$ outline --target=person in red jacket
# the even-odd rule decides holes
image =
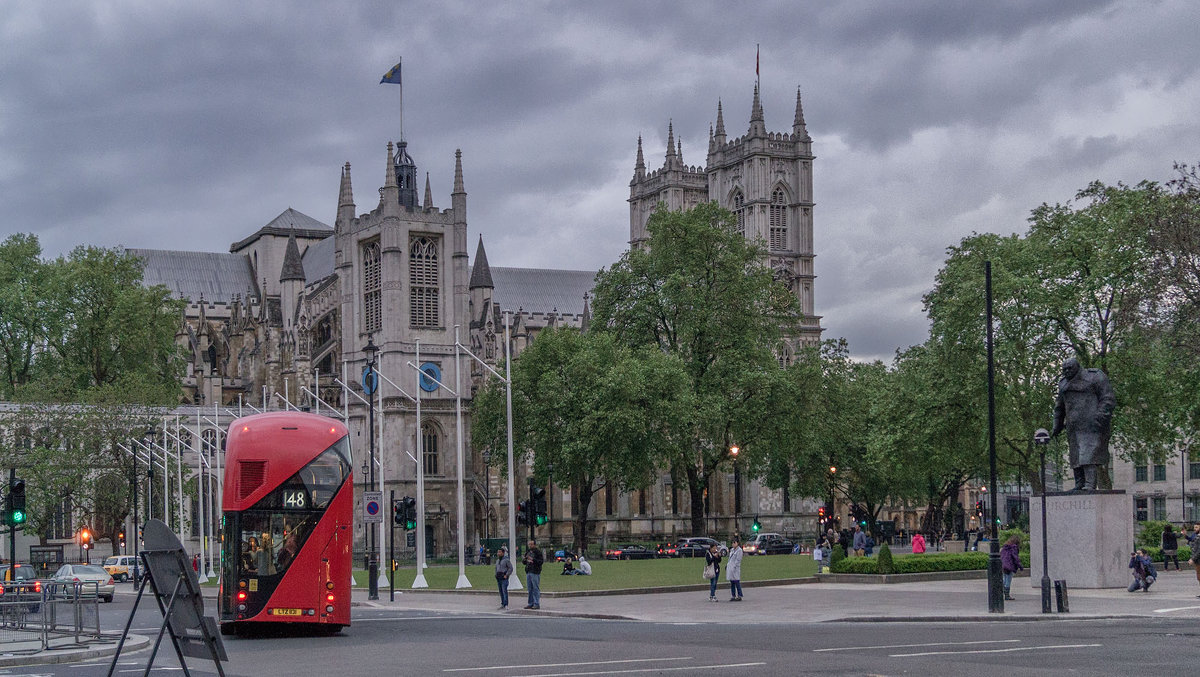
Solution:
[[[926,541],[923,535],[919,532],[914,535],[912,542],[912,550],[913,554],[922,554],[926,552]]]

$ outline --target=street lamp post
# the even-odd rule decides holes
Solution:
[[[553,481],[552,477],[553,467],[553,463],[547,463],[547,470],[548,492],[546,497],[547,501],[548,515],[547,514],[548,536],[551,545],[554,541],[553,526]]]
[[[736,445],[732,445],[729,450],[730,455],[733,460],[735,485],[734,498],[735,498],[734,523],[734,533],[736,538],[740,538],[741,491],[740,472],[740,467],[738,461],[738,456],[741,449]]]
[[[484,523],[484,540],[490,540],[490,466],[491,454],[489,450],[482,451],[482,458],[484,462],[485,478],[485,500]]]
[[[993,324],[991,261],[985,261],[986,333],[988,414],[989,486],[994,488],[997,484],[997,463],[994,377]],[[1004,602],[1001,559],[1000,560],[998,526],[994,518],[998,509],[997,492],[992,491],[990,499],[991,514],[990,547],[988,562],[988,608],[990,613],[1002,613],[1004,609]]]
[[[1040,450],[1040,476],[1043,487],[1041,505],[1042,575],[1041,581],[1042,607],[1042,613],[1051,613],[1050,578],[1048,574],[1048,557],[1046,472],[1045,452],[1046,446],[1050,441],[1051,437],[1048,431],[1044,429],[1038,429],[1034,435],[1034,441]]]
[[[374,545],[378,540],[378,523],[372,523],[367,544],[369,552],[368,565],[369,600],[378,600],[379,596],[378,587],[378,553]],[[375,442],[375,415],[374,396],[369,397],[369,450],[370,456],[369,467],[369,485],[372,491],[375,487],[375,461],[376,457]],[[367,344],[363,350],[367,358],[367,370],[371,378],[375,378],[374,374],[378,349],[373,342],[373,337],[369,336]],[[376,380],[372,391],[379,386]]]

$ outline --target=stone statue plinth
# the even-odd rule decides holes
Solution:
[[[1080,493],[1050,492],[1046,496],[1036,495],[1030,498],[1031,555],[1030,580],[1033,588],[1040,588],[1042,573],[1042,545],[1041,502],[1045,499],[1047,507],[1046,527],[1049,565],[1048,572],[1051,580],[1066,579],[1069,588],[1126,588],[1131,578],[1128,564],[1134,544],[1133,507],[1127,494],[1123,490]]]

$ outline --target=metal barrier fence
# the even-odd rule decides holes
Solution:
[[[52,647],[59,648],[75,645],[82,645],[101,640],[99,613],[99,583],[57,583],[34,581],[0,582],[0,649],[7,653],[35,653]]]

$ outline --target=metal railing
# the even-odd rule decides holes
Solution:
[[[83,645],[102,640],[99,616],[99,584],[95,582],[59,583],[35,581],[0,582],[0,650],[12,654],[31,653],[74,645]]]

